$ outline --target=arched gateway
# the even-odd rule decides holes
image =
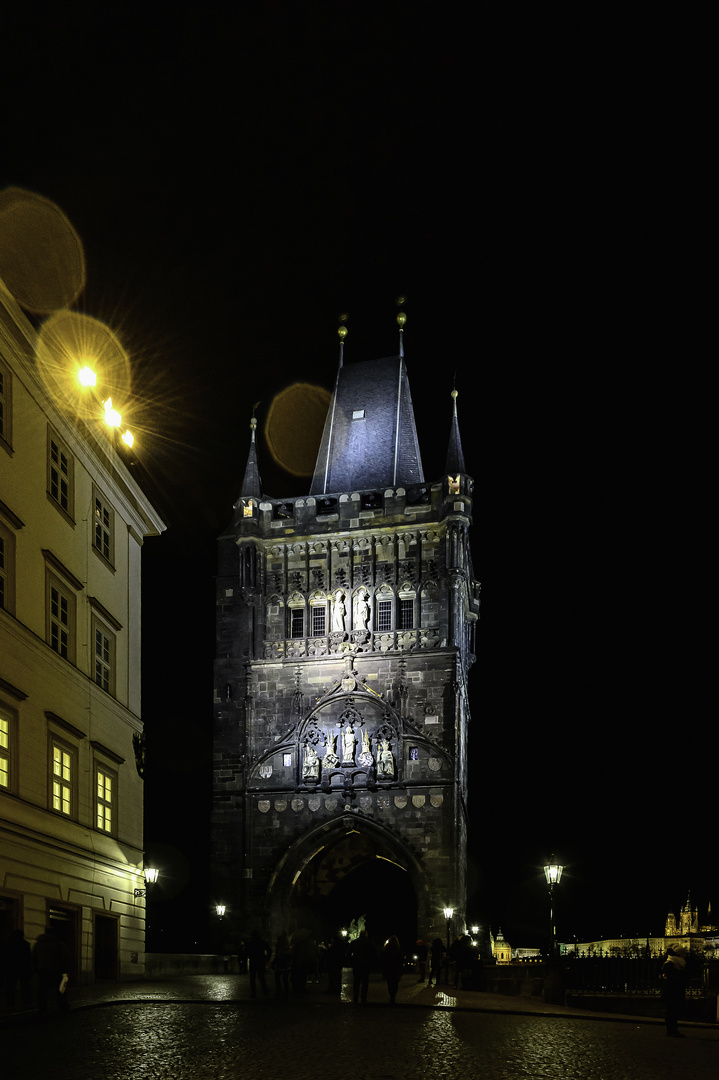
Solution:
[[[219,541],[215,707],[215,777],[212,838],[212,899],[225,904],[240,934],[258,927],[268,936],[302,926],[325,939],[362,915],[377,940],[396,932],[407,942],[444,932],[444,906],[455,908],[458,928],[463,929],[466,885],[468,670],[473,661],[473,632],[480,604],[469,549],[473,483],[465,471],[454,401],[445,474],[432,484],[424,481],[403,354],[396,358],[341,366],[309,496],[279,501],[262,495],[257,464],[254,424],[248,462],[233,521]]]

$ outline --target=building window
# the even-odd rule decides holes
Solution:
[[[401,598],[400,603],[400,629],[405,630],[414,628],[414,601],[410,598]]]
[[[103,765],[97,765],[96,770],[96,796],[95,800],[96,814],[96,829],[115,835],[116,829],[116,815],[115,811],[117,787],[117,775]]]
[[[47,639],[52,649],[65,659],[74,662],[75,658],[75,606],[76,602],[74,593],[52,575],[48,575],[47,616]]]
[[[12,383],[10,371],[2,361],[0,361],[0,443],[7,449],[11,448],[12,438]]]
[[[312,613],[312,636],[323,636],[326,631],[326,607],[323,605],[313,605],[311,609]]]
[[[293,638],[300,638],[304,637],[304,610],[301,608],[291,608],[291,632],[290,636]]]
[[[73,513],[74,491],[74,461],[67,447],[51,428],[48,433],[48,493],[57,506],[71,517]]]
[[[15,715],[0,704],[0,790],[8,791],[12,790],[13,780],[13,764],[15,756]]]
[[[53,737],[51,744],[51,804],[53,810],[65,816],[74,817],[76,773],[76,751]]]
[[[93,632],[93,646],[94,652],[93,657],[93,676],[95,683],[108,693],[115,694],[115,636],[98,620],[93,618],[92,622]]]
[[[392,600],[379,600],[376,606],[376,629],[380,632],[388,632],[392,630]]]
[[[14,614],[15,602],[15,535],[0,522],[0,608]]]
[[[111,564],[114,560],[114,511],[99,493],[94,492],[94,530],[93,545],[96,551]]]

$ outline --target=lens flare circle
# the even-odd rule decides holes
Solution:
[[[19,188],[10,187],[0,192],[0,274],[7,288],[21,307],[34,314],[46,314],[73,304],[85,286],[86,268],[83,246],[70,221],[55,203],[39,195]]]
[[[306,477],[313,475],[325,421],[332,396],[325,388],[305,383],[296,383],[287,387],[275,396],[269,408],[264,431],[267,443],[275,461],[293,476]]]
[[[87,419],[103,417],[102,402],[111,398],[115,408],[121,413],[130,396],[131,371],[129,357],[113,332],[101,321],[89,316],[62,309],[53,315],[40,327],[36,350],[38,369],[51,395],[58,398],[78,416]],[[96,380],[94,386],[87,386],[87,374],[80,376],[84,368],[92,369]]]

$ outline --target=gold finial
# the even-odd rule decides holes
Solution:
[[[402,309],[397,313],[396,320],[400,330],[403,330],[407,320],[406,314]],[[396,305],[401,308],[406,304],[407,298],[405,295],[401,295],[396,298]]]
[[[348,333],[348,327],[345,325],[349,317],[348,313],[341,313],[339,316],[340,325],[337,332],[341,342],[343,343]]]

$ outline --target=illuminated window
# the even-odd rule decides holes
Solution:
[[[51,498],[58,507],[71,517],[73,513],[74,491],[74,460],[67,447],[53,430],[49,428],[48,435],[48,492]]]
[[[53,737],[51,741],[51,805],[53,810],[65,816],[74,816],[76,772],[76,753],[73,748]]]
[[[74,593],[53,575],[48,573],[47,614],[47,639],[52,649],[65,659],[74,662],[75,658],[75,608],[76,602]]]
[[[388,632],[392,630],[392,600],[379,600],[376,606],[376,629],[380,632]]]
[[[115,807],[117,787],[117,775],[103,765],[97,765],[96,770],[96,796],[95,800],[96,812],[96,828],[102,831],[113,834],[115,833]]]
[[[108,562],[112,563],[114,559],[114,512],[97,490],[94,494],[94,528],[93,545],[96,551],[104,557]]]
[[[13,713],[0,704],[0,790],[12,790],[13,778],[13,764],[15,753],[14,743],[16,719]]]
[[[106,626],[93,616],[92,624],[93,644],[93,676],[95,683],[110,694],[115,694],[115,636]]]
[[[0,522],[0,607],[14,614],[15,598],[15,535]]]
[[[9,450],[12,440],[12,401],[11,396],[12,386],[11,373],[4,363],[0,360],[0,444]]]

